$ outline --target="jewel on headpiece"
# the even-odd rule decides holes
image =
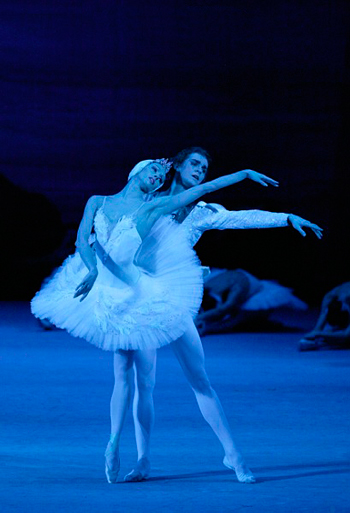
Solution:
[[[170,169],[172,166],[172,161],[169,161],[169,159],[163,158],[159,159],[155,159],[154,162],[161,165],[165,168],[166,172],[167,173]]]
[[[161,159],[149,159],[141,161],[137,164],[134,167],[129,174],[128,179],[129,180],[133,177],[138,174],[148,165],[152,163],[157,163],[161,165],[165,168],[166,174],[172,166],[172,162],[167,159],[163,158]]]

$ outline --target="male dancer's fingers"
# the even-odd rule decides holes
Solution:
[[[308,228],[310,228],[317,237],[317,238],[321,239],[323,235],[323,229],[317,225],[316,224],[307,222],[304,226],[305,226]]]
[[[306,232],[302,229],[301,224],[295,221],[293,222],[292,220],[292,225],[295,230],[299,232],[298,233],[304,237],[306,236]]]
[[[279,185],[279,182],[276,180],[271,178],[271,177],[264,175],[264,176],[268,182],[275,185]]]
[[[319,229],[311,228],[312,230],[319,239],[321,239],[323,235],[322,231],[317,230]]]
[[[319,239],[321,239],[323,235],[323,229],[317,225],[316,224],[312,224],[310,227],[314,232]]]
[[[265,175],[262,175],[262,180],[265,186],[266,185],[271,185],[277,187],[279,186],[279,182],[278,181],[271,178]]]
[[[279,187],[279,182],[271,179],[269,179],[268,183],[273,186],[275,187]]]
[[[306,232],[299,226],[295,226],[295,229],[304,237],[306,236]]]

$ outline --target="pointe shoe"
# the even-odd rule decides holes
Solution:
[[[116,484],[118,475],[120,468],[120,463],[119,450],[115,451],[113,450],[111,442],[109,442],[106,449],[105,454],[105,473],[107,480],[109,484]]]
[[[223,462],[223,463],[226,467],[232,470],[236,473],[237,480],[242,483],[245,483],[252,484],[256,482],[256,480],[253,474],[247,466],[243,462],[234,466],[229,464],[227,459],[225,455]]]
[[[149,477],[150,471],[150,461],[146,458],[141,458],[137,463],[137,464],[133,470],[124,477],[124,481],[127,482],[139,482],[145,480]]]

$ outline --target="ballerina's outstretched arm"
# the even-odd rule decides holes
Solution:
[[[155,207],[160,209],[160,214],[163,215],[168,214],[181,208],[195,201],[204,195],[237,183],[248,178],[264,186],[271,185],[277,187],[279,185],[277,181],[265,175],[248,169],[223,176],[211,181],[193,187],[183,192],[173,196],[166,197],[162,197],[156,200]]]

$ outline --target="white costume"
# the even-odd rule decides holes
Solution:
[[[221,230],[228,229],[250,229],[288,227],[288,214],[256,210],[227,211],[222,205],[216,204],[210,204],[200,201],[192,210],[182,223],[182,225],[186,230],[188,240],[192,247],[196,244],[204,232],[208,230],[217,229]],[[259,280],[246,271],[241,270],[247,277],[249,281],[252,294],[250,298],[242,305],[241,309],[252,311],[268,310],[283,307],[303,310],[307,309],[307,304],[302,301],[293,294],[292,290],[273,281],[269,280]]]
[[[210,204],[200,201],[192,210],[182,223],[186,230],[188,239],[192,247],[196,244],[203,233],[208,230],[217,229],[221,230],[228,229],[242,229],[265,228],[275,228],[288,226],[288,218],[289,214],[281,213],[272,213],[267,211],[255,210],[227,211],[222,205],[216,204]]]
[[[147,237],[142,241],[135,224],[134,215],[124,216],[111,227],[102,207],[97,210],[94,221],[94,234],[89,238],[92,245],[96,239],[103,249],[105,257],[97,260],[98,274],[92,289],[83,301],[74,297],[75,291],[88,271],[78,252],[67,258],[61,267],[36,295],[31,302],[32,313],[37,317],[48,320],[57,326],[66,330],[74,336],[83,338],[102,349],[114,351],[118,349],[153,349],[168,344],[182,335],[188,328],[189,323],[199,310],[202,297],[202,273],[200,264],[193,250],[189,247],[183,227],[171,219],[163,218],[156,223]],[[128,285],[110,271],[107,265],[107,260],[119,267],[128,278]],[[143,253],[141,263],[137,260],[139,252]]]

